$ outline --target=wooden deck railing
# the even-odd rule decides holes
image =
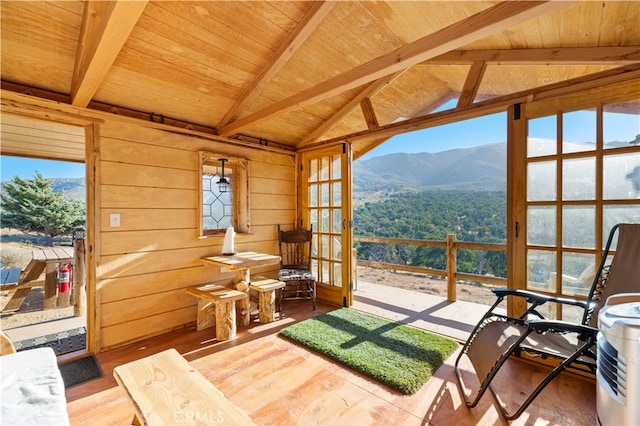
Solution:
[[[446,241],[374,237],[353,237],[356,242],[385,244],[408,245],[426,247],[441,247],[446,249],[447,270],[435,269],[426,267],[360,260],[356,261],[357,265],[385,269],[390,269],[436,276],[447,277],[447,300],[456,302],[456,284],[457,280],[470,281],[499,286],[507,286],[506,278],[462,272],[457,272],[457,250],[497,251],[506,252],[507,248],[506,244],[499,244],[468,242],[456,241],[456,234],[448,234]]]

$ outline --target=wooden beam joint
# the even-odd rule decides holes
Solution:
[[[366,122],[369,129],[374,129],[380,127],[370,98],[368,97],[362,100],[360,105]]]

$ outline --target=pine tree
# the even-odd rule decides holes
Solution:
[[[51,246],[55,236],[70,234],[75,227],[85,226],[85,207],[83,202],[65,197],[64,192],[54,192],[52,188],[52,180],[45,178],[37,171],[34,180],[26,180],[16,176],[11,181],[3,182],[2,186],[5,193],[1,194],[2,222],[2,227],[17,229],[27,233],[43,233],[45,238],[45,244]]]

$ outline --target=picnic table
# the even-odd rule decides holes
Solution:
[[[52,247],[52,248],[33,250],[31,259],[23,271],[18,268],[8,268],[2,269],[0,283],[2,290],[9,290],[11,297],[3,311],[18,310],[29,292],[34,287],[44,286],[44,295],[43,308],[46,309],[70,305],[70,292],[62,293],[58,297],[57,284],[57,271],[61,265],[74,262],[74,249],[70,247]]]

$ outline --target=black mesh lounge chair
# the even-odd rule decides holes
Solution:
[[[312,275],[311,268],[311,251],[313,230],[298,229],[294,230],[282,231],[278,225],[278,232],[281,262],[281,269],[279,273],[279,280],[285,282],[285,286],[282,291],[281,301],[286,300],[307,299],[312,301],[312,306],[315,311],[316,307],[316,278]]]
[[[504,417],[508,420],[517,419],[550,381],[567,368],[577,368],[596,373],[596,347],[598,311],[612,294],[638,292],[640,287],[640,224],[617,224],[611,231],[597,272],[586,301],[554,297],[515,289],[494,289],[497,300],[475,327],[455,362],[455,370],[461,395],[469,408],[475,407],[486,390],[490,390]],[[498,391],[492,386],[492,381],[506,360],[513,355],[520,356],[523,352],[530,355],[557,359],[558,363],[512,414],[502,403]],[[581,324],[545,319],[538,308],[546,303],[559,303],[580,307],[583,311]],[[519,318],[513,318],[500,314],[495,311],[507,295],[526,298],[529,307]],[[459,364],[462,357],[468,357],[481,385],[467,394]],[[618,240],[614,256],[610,249],[617,231]]]

